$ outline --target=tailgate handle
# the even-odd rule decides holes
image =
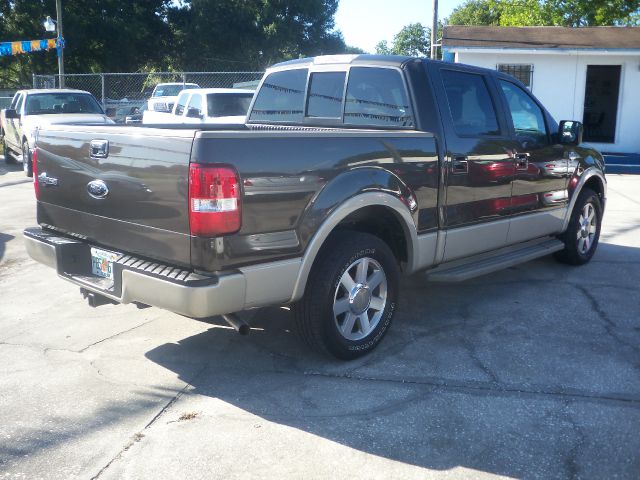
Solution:
[[[109,153],[109,140],[92,140],[90,143],[90,156],[93,158],[107,158]]]

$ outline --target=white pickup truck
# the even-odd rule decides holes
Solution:
[[[0,135],[5,163],[22,162],[27,176],[31,177],[33,173],[31,153],[35,147],[35,136],[37,129],[54,124],[110,124],[115,123],[106,116],[101,106],[92,94],[86,91],[70,89],[35,89],[31,90],[19,90],[13,97],[10,108],[2,110],[0,114]]]
[[[191,89],[183,90],[179,95],[171,113],[165,113],[146,110],[143,115],[143,124],[213,124],[222,123],[229,124],[244,123],[254,92],[253,90],[225,88],[204,88],[200,89]]]
[[[191,83],[175,82],[177,83],[160,83],[155,86],[151,96],[147,102],[147,109],[150,111],[170,113],[173,108],[178,95],[183,90],[199,88],[199,84]]]

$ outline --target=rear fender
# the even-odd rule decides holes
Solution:
[[[346,172],[333,180],[315,197],[303,215],[298,232],[301,239],[306,246],[291,301],[299,300],[303,296],[306,283],[313,264],[321,247],[332,232],[349,215],[361,209],[372,206],[381,206],[387,208],[396,216],[403,228],[407,254],[407,261],[404,270],[409,272],[414,270],[416,259],[415,253],[418,244],[416,224],[417,207],[413,193],[396,175],[382,168],[363,167]]]

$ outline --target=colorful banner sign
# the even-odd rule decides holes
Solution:
[[[54,49],[58,49],[58,51],[65,46],[64,38],[59,38],[57,39],[48,39],[27,41],[5,42],[0,43],[0,56],[8,56],[34,52],[41,51],[46,51]]]

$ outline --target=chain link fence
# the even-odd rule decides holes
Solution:
[[[255,89],[264,72],[152,72],[148,73],[117,73],[83,74],[47,75],[33,75],[33,88],[60,88],[62,84],[66,88],[80,89],[90,92],[100,101],[108,116],[119,122],[124,121],[124,117],[145,106],[155,86],[160,83],[194,83],[203,88],[242,88]]]

